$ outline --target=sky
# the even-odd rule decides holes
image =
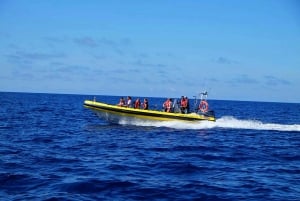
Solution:
[[[183,95],[191,97],[207,90],[211,99],[230,100],[285,102],[300,103],[300,2],[296,0],[208,0],[153,0],[149,1],[129,0],[112,0],[106,1],[94,0],[0,0],[0,91],[9,92],[27,92],[77,94],[153,97],[179,97]]]

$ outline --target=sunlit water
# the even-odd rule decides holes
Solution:
[[[217,122],[186,123],[182,122],[152,122],[123,119],[117,124],[111,124],[99,118],[89,110],[83,107],[83,100],[95,98],[90,96],[14,93],[0,93],[1,106],[0,115],[0,200],[195,200],[300,200],[300,104],[224,101],[210,101],[210,107],[216,111]],[[117,104],[119,97],[105,96],[96,96],[97,100]],[[164,99],[150,98],[150,107],[159,108]]]

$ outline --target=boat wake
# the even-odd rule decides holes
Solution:
[[[256,120],[240,120],[230,116],[226,116],[219,119],[214,123],[216,123],[216,127],[224,128],[241,129],[261,130],[266,130],[285,131],[300,131],[300,124],[284,124],[268,123],[264,123],[260,121]]]
[[[165,127],[177,129],[211,129],[216,128],[239,129],[262,130],[286,131],[300,131],[300,124],[289,125],[287,124],[265,123],[255,120],[243,120],[237,119],[231,116],[225,116],[216,120],[216,122],[204,121],[193,123],[177,121],[155,122],[151,121],[133,120],[129,120],[123,119],[118,122],[123,125],[127,124],[139,126]]]

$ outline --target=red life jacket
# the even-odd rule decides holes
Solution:
[[[169,109],[170,107],[171,109],[171,102],[172,101],[169,100],[165,101],[164,106],[164,107]]]
[[[187,99],[182,99],[181,102],[181,107],[182,107],[186,108],[187,106]]]
[[[166,100],[168,101],[165,101],[163,105],[167,112],[170,112],[172,102],[170,100]]]
[[[140,101],[138,100],[136,100],[134,106],[134,108],[140,108]]]

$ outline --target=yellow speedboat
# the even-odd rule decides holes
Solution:
[[[139,119],[159,121],[170,121],[174,120],[194,122],[195,121],[204,121],[202,120],[211,121],[216,121],[215,116],[213,111],[204,111],[200,108],[198,112],[190,113],[186,114],[170,112],[166,112],[155,110],[148,110],[131,108],[108,104],[91,100],[84,100],[84,107],[88,108],[95,112],[100,117],[106,120],[111,122],[115,122],[123,118],[128,118]]]

